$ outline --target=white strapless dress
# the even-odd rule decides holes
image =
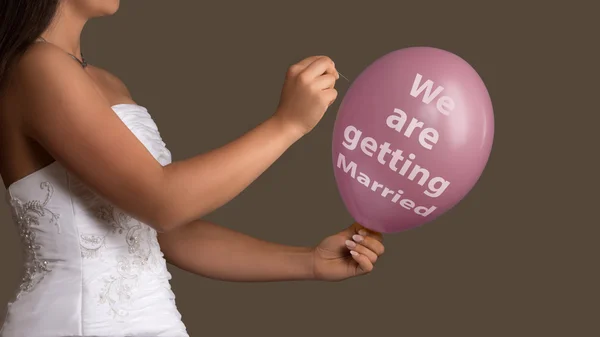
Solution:
[[[8,306],[6,318],[0,333],[0,337],[57,337],[76,336],[119,337],[130,336],[159,337],[189,337],[175,303],[175,298],[169,283],[171,277],[158,243],[156,231],[120,210],[94,193],[59,163],[55,162],[9,185],[7,195],[25,254],[25,273],[15,298]],[[171,155],[161,138],[156,125],[144,107],[132,104],[113,105],[113,110],[161,164],[165,165],[171,162]]]

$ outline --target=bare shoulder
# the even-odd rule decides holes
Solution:
[[[18,82],[29,84],[34,82],[43,85],[49,84],[48,81],[58,84],[61,82],[91,81],[103,92],[108,100],[115,96],[131,97],[129,90],[120,78],[105,69],[96,66],[90,65],[83,71],[82,67],[69,56],[65,51],[54,45],[47,43],[35,43],[26,51],[15,66],[14,73],[14,78],[19,79]],[[29,93],[31,88],[27,88]]]
[[[56,114],[58,110],[68,111],[60,108],[66,104],[75,105],[88,103],[90,95],[94,96],[100,95],[93,100],[110,107],[115,102],[132,102],[130,92],[123,82],[115,75],[99,67],[89,66],[85,69],[64,51],[56,46],[45,43],[36,43],[29,48],[14,66],[11,76],[11,89],[14,93],[16,105],[22,107],[26,114],[33,114],[47,113]]]
[[[77,86],[83,77],[77,74],[81,69],[73,65],[74,61],[59,48],[50,44],[42,43],[33,43],[11,66],[4,84],[2,106],[4,110],[11,111],[10,115],[14,117],[27,109],[34,102],[46,103],[51,95],[60,87],[62,91]]]
[[[88,69],[84,68],[64,51],[58,47],[47,43],[36,43],[29,48],[14,65],[10,75],[11,104],[23,121],[23,126],[27,128],[32,125],[39,125],[37,121],[51,122],[68,118],[77,118],[81,110],[87,110],[88,114],[97,113],[108,113],[107,107],[110,108],[110,97],[104,94],[103,89]]]
[[[29,47],[11,67],[10,78],[10,82],[14,87],[25,86],[29,89],[33,89],[29,85],[33,83],[38,83],[50,80],[58,80],[65,77],[56,75],[60,74],[69,75],[76,69],[72,65],[72,58],[68,57],[65,52],[53,45],[45,43],[35,43]]]
[[[28,48],[11,68],[10,79],[10,89],[14,91],[17,96],[28,100],[33,96],[42,98],[47,95],[52,94],[57,90],[65,91],[80,86],[84,82],[89,81],[86,77],[80,65],[76,62],[61,49],[49,43],[35,43]]]

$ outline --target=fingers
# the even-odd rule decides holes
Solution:
[[[288,72],[288,76],[293,77],[297,76],[303,71],[311,64],[324,56],[312,56],[304,59],[297,63],[290,66]]]
[[[297,63],[297,65],[301,67],[303,71],[307,66],[308,66],[314,62],[316,60],[323,57],[324,56],[318,55],[320,56],[311,56],[304,59]]]
[[[379,243],[383,243],[383,237],[381,233],[377,232],[364,228],[361,229],[357,231],[357,235],[358,234],[364,237],[368,237],[379,242]]]
[[[356,234],[352,236],[352,240],[358,244],[359,245],[364,247],[378,256],[382,255],[384,252],[384,246],[381,242],[374,238],[370,236],[363,236],[359,234]]]
[[[313,56],[305,59],[290,67],[286,75],[287,78],[297,78],[307,84],[313,85],[319,90],[333,89],[336,81],[338,80],[340,76],[334,66],[333,62],[329,57],[323,56]],[[337,91],[329,93],[327,102],[330,106],[334,102],[337,96]]]
[[[364,236],[369,236],[381,242],[383,242],[383,235],[380,233],[367,228],[357,223],[354,223],[350,228],[350,230],[357,234]]]
[[[384,253],[385,249],[382,242],[383,240],[381,233],[376,232],[363,227],[358,224],[355,224],[349,228],[349,232],[350,238],[345,241],[346,247],[349,249],[353,259],[357,262],[360,274],[368,273],[372,270],[379,257]]]
[[[334,62],[328,57],[323,56],[318,58],[308,65],[302,72],[300,76],[305,76],[307,80],[311,80],[326,73],[335,76],[337,80],[339,76],[335,68]]]
[[[358,244],[354,241],[350,240],[346,240],[346,245],[347,247],[351,252],[354,251],[362,255],[366,256],[371,263],[376,263],[378,256],[374,251],[370,250],[365,246],[360,244]]]
[[[333,89],[337,79],[334,75],[328,74],[324,74],[316,79],[314,84],[317,89],[325,90],[326,89]]]
[[[290,66],[287,73],[287,77],[297,77],[300,73],[306,69],[306,67],[313,63],[316,60],[324,56],[312,56],[307,58],[306,58],[297,63]]]
[[[338,93],[337,90],[332,88],[333,89],[326,89],[324,93],[324,98],[323,98],[328,104],[329,105],[333,104],[333,103],[337,97]]]
[[[357,262],[358,266],[358,273],[361,274],[369,273],[373,270],[374,266],[366,256],[359,253],[355,251],[351,251],[352,258]]]
[[[383,242],[383,237],[381,233],[371,230],[363,226],[358,223],[354,223],[347,229],[347,233],[351,236],[355,234],[358,234],[364,236],[368,236],[372,237],[381,242]]]

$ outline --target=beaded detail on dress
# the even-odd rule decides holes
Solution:
[[[24,276],[13,301],[8,304],[7,316],[0,332],[0,337],[117,336],[148,336],[189,337],[182,322],[169,281],[171,277],[159,245],[156,230],[126,213],[100,196],[59,163],[55,162],[8,186],[6,197],[24,250]],[[132,104],[113,105],[114,112],[162,166],[171,163],[171,155],[161,138],[156,125],[145,108]]]
[[[36,199],[24,202],[7,194],[8,200],[11,206],[12,217],[22,241],[22,247],[24,251],[25,261],[24,273],[19,291],[16,296],[20,297],[22,293],[30,291],[37,284],[42,280],[47,273],[51,272],[51,268],[48,261],[39,257],[37,252],[42,248],[36,240],[36,231],[31,227],[40,226],[40,218],[45,217],[49,217],[49,223],[56,225],[58,234],[60,231],[60,226],[58,222],[60,215],[49,210],[46,206],[52,197],[54,190],[53,185],[47,182],[43,182],[39,184],[42,193],[45,189],[45,195],[42,195],[41,201]]]

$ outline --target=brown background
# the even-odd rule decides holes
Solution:
[[[477,186],[460,205],[434,222],[415,230],[386,237],[387,252],[372,275],[336,284],[309,282],[250,284],[211,281],[171,268],[178,304],[191,336],[330,337],[452,336],[469,337],[500,336],[600,336],[598,217],[592,214],[598,198],[597,171],[589,158],[597,154],[598,141],[592,120],[598,121],[598,21],[593,1],[471,1],[356,1],[360,6],[343,1],[292,2],[288,1],[167,1],[123,1],[119,14],[91,22],[84,32],[83,49],[90,61],[117,74],[126,82],[138,102],[150,109],[176,161],[225,144],[268,117],[276,107],[286,67],[304,57],[315,54],[329,54],[343,74],[354,79],[368,64],[389,51],[415,45],[435,46],[457,53],[473,65],[484,79],[493,99],[496,119],[496,138],[489,164]],[[290,149],[267,173],[232,202],[208,217],[215,222],[265,239],[289,244],[310,245],[352,223],[336,191],[331,165],[331,134],[336,111],[349,83],[339,82],[340,98],[313,132]],[[2,259],[0,302],[8,301],[19,278],[18,236],[10,222],[7,206],[1,207],[0,252]]]

